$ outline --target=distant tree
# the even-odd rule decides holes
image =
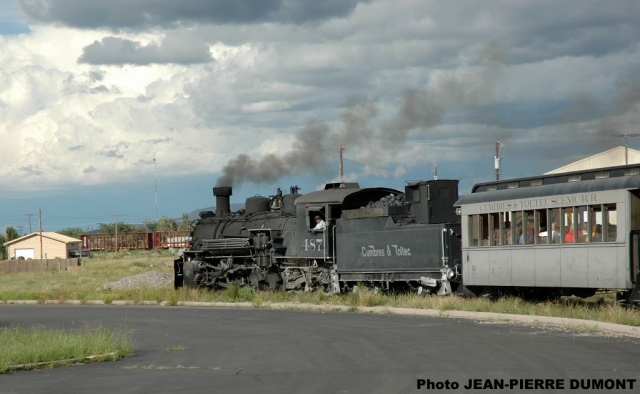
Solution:
[[[0,259],[2,260],[6,260],[7,258],[7,249],[4,244],[5,243],[7,242],[6,236],[2,234],[0,234]]]
[[[8,258],[8,253],[5,243],[11,241],[20,237],[19,233],[15,228],[11,226],[7,226],[5,229],[5,234],[0,234],[0,259],[4,260]]]
[[[157,223],[155,222],[146,222],[146,230],[150,232],[152,232],[156,231],[157,227]]]
[[[81,228],[75,227],[68,227],[70,228],[66,228],[59,231],[57,232],[60,234],[79,239],[82,234],[86,234],[86,231]]]
[[[175,220],[171,218],[166,216],[162,216],[158,221],[157,226],[157,231],[175,231],[177,228],[177,224]]]
[[[191,230],[191,226],[188,215],[187,213],[183,213],[181,223],[179,224],[177,229],[180,230],[184,230],[186,231]]]
[[[20,237],[19,233],[18,232],[15,228],[11,226],[7,226],[5,229],[6,241],[4,242],[8,242],[11,241]]]
[[[118,232],[120,233],[141,232],[145,232],[137,226],[132,224],[124,223],[118,223]],[[99,232],[104,233],[115,234],[115,223],[99,223]]]

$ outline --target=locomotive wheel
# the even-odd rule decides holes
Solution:
[[[267,280],[269,287],[270,290],[278,290],[282,288],[282,279],[279,274],[275,272],[272,272],[267,274]]]
[[[267,279],[263,273],[259,271],[253,271],[249,276],[249,280],[250,282],[252,287],[256,290],[264,290],[267,286],[266,279]]]

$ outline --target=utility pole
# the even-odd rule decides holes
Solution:
[[[340,188],[344,188],[344,175],[343,156],[343,151],[346,149],[342,146],[340,146],[339,149],[340,167],[339,171],[340,179]]]
[[[613,136],[616,137],[620,138],[624,137],[625,141],[625,165],[629,165],[628,154],[628,138],[631,137],[639,137],[640,133],[632,133],[618,134],[614,133]]]
[[[504,143],[503,145],[500,141],[496,140],[495,143],[495,155],[494,159],[495,169],[496,180],[500,180],[500,173],[501,157],[499,153],[500,148],[504,148]]]
[[[41,210],[39,207],[39,223],[40,247],[40,260],[44,259],[43,258],[43,247],[42,228],[42,223]]]
[[[118,217],[121,215],[116,215],[118,214],[114,215],[115,219],[115,252],[117,256],[118,250]]]
[[[158,221],[158,201],[157,180],[157,169],[156,154],[154,151],[153,163],[154,161],[154,173],[155,193],[155,215],[156,225]]]
[[[33,233],[32,232],[31,221],[31,216],[34,214],[25,214],[28,216],[29,228],[29,234]]]

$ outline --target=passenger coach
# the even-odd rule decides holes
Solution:
[[[548,296],[571,295],[589,297],[599,290],[616,290],[621,302],[640,302],[639,276],[640,194],[640,165],[630,165],[567,173],[483,183],[474,186],[471,193],[455,202],[461,216],[462,236],[463,281],[465,289],[475,294],[490,293],[513,293],[523,296]]]

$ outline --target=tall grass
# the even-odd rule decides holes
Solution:
[[[375,293],[363,286],[358,286],[360,291],[336,295],[327,295],[321,292],[288,292],[276,291],[270,292],[256,291],[248,287],[232,286],[222,291],[182,288],[176,291],[171,284],[161,288],[147,288],[115,290],[100,290],[101,285],[127,277],[150,271],[173,273],[173,255],[165,251],[136,251],[138,252],[98,253],[91,259],[83,259],[84,269],[79,271],[47,271],[34,273],[0,274],[0,300],[36,299],[42,302],[46,300],[102,300],[108,303],[117,300],[131,300],[136,303],[147,301],[165,301],[171,306],[183,301],[216,302],[250,302],[259,307],[267,303],[304,303],[324,305],[334,304],[348,306],[354,310],[363,307],[380,306],[439,310],[444,312],[452,310],[550,316],[596,320],[636,326],[640,326],[640,311],[618,306],[611,295],[598,295],[587,299],[563,298],[557,301],[532,302],[512,297],[498,299],[425,296],[414,294],[403,294]]]
[[[92,361],[101,361],[114,360],[133,355],[133,343],[129,336],[122,331],[112,331],[103,327],[91,328],[87,327],[77,331],[58,329],[24,328],[19,326],[14,326],[0,331],[0,372],[6,372],[12,370],[18,365],[22,365],[21,369],[41,368],[52,364],[37,365],[59,361],[56,365],[62,365]],[[99,356],[90,360],[86,357]]]

